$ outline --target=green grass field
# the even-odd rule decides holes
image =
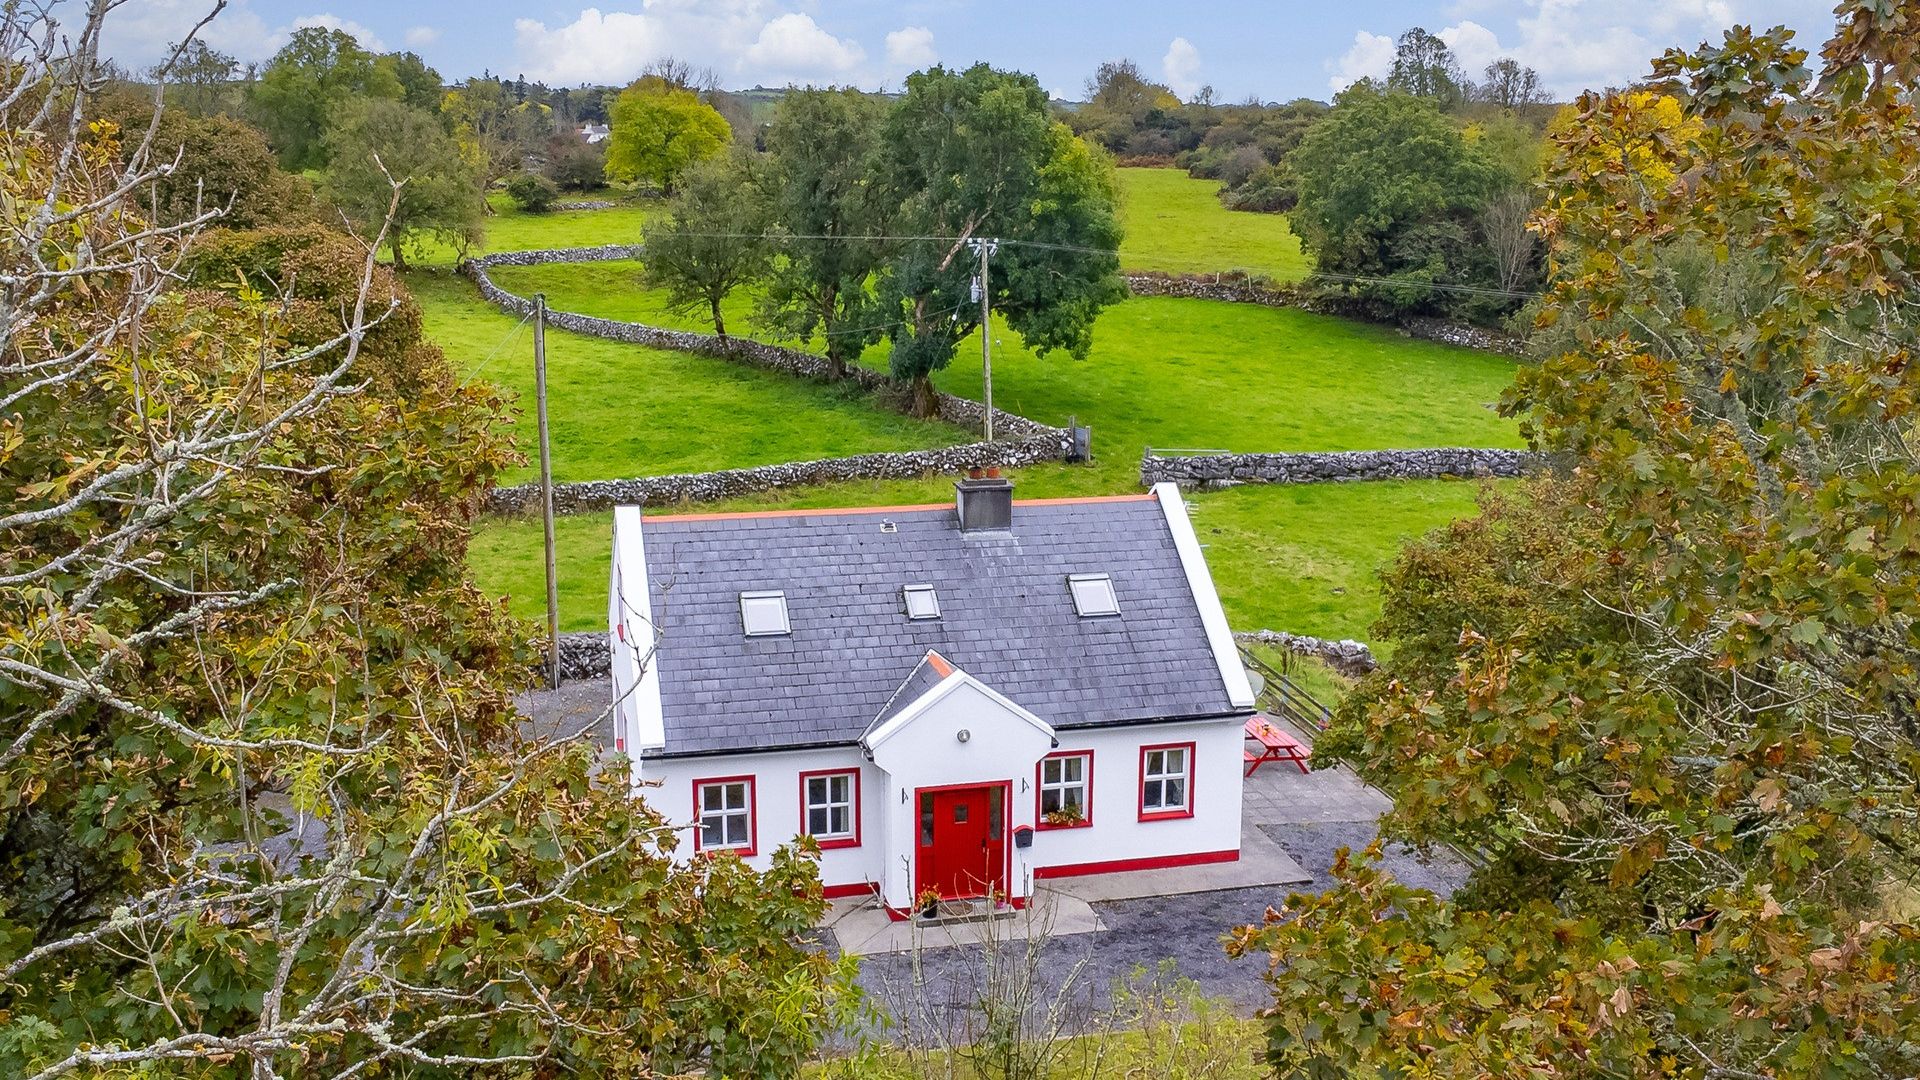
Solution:
[[[995,328],[995,404],[1053,424],[1074,416],[1093,428],[1096,460],[1091,466],[1046,465],[1018,471],[1021,497],[1106,494],[1138,489],[1137,463],[1144,447],[1321,450],[1440,445],[1517,446],[1518,432],[1489,407],[1513,375],[1510,361],[1406,338],[1390,330],[1295,311],[1201,301],[1150,298],[1127,301],[1103,313],[1088,360],[1032,356],[1005,326]],[[548,337],[557,478],[568,480],[711,469],[962,441],[973,433],[904,417],[857,394],[701,358],[554,332]],[[1233,626],[1363,638],[1377,611],[1376,571],[1406,539],[1470,511],[1478,485],[1462,481],[1244,488],[1194,495],[1195,517]],[[1212,195],[1215,185],[1172,170],[1121,170],[1130,238],[1122,254],[1128,267],[1185,270],[1242,268],[1280,278],[1299,277],[1307,265],[1282,217],[1227,212]],[[427,315],[428,331],[468,374],[497,382],[523,401],[532,397],[527,330],[478,301],[469,284],[442,271],[418,271],[408,278]],[[711,329],[700,316],[667,313],[658,295],[639,287],[637,262],[495,268],[495,282],[522,295],[543,291],[556,309],[693,329]],[[651,207],[641,202],[612,210],[527,215],[507,208],[490,220],[489,251],[630,242]],[[514,613],[535,618],[543,601],[537,520],[493,520],[478,528],[471,555],[476,577],[491,592],[507,594]],[[608,514],[587,514],[558,521],[562,623],[566,629],[599,629],[604,623]],[[943,502],[951,497],[950,477],[836,484],[699,507],[714,510]],[[946,391],[977,398],[982,385],[975,337],[935,381]],[[751,295],[728,302],[730,330],[753,334]],[[883,368],[884,343],[862,359]],[[527,446],[533,424],[521,422],[517,434]]]
[[[1217,199],[1218,181],[1190,179],[1183,169],[1118,169],[1125,234],[1120,251],[1123,267],[1130,270],[1154,270],[1184,273],[1244,272],[1284,282],[1303,279],[1312,267],[1283,215],[1227,211]]]

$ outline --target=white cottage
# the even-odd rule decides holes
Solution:
[[[773,847],[806,833],[822,848],[822,878],[830,897],[874,892],[899,916],[932,895],[1025,902],[1039,878],[1237,860],[1240,846],[1243,726],[1255,703],[1183,502],[1172,484],[1134,497],[1013,501],[1011,482],[992,476],[958,482],[955,505],[653,516],[627,506],[615,512],[610,614],[619,747],[636,758],[637,794],[689,833],[681,855],[727,851],[763,866]]]

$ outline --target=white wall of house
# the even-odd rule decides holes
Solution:
[[[802,831],[802,774],[837,769],[859,770],[859,845],[823,849],[820,878],[831,893],[876,883],[886,904],[900,911],[914,906],[917,788],[1009,782],[1006,825],[1011,859],[1008,890],[1014,897],[1030,897],[1035,879],[1060,874],[1220,859],[1239,849],[1243,768],[1241,723],[1238,719],[1059,732],[1056,751],[1045,733],[1003,707],[1004,699],[959,681],[877,746],[873,763],[856,747],[646,760],[639,794],[682,831],[678,859],[693,858],[694,785],[697,780],[753,776],[755,845],[748,862],[764,870],[774,849]],[[1074,751],[1092,752],[1091,825],[1049,828],[1038,818],[1038,764],[1045,754]],[[1192,743],[1190,815],[1143,820],[1140,807],[1142,747]],[[1017,848],[1011,839],[1020,826],[1036,829],[1031,847]]]
[[[1059,731],[1056,753],[1091,752],[1090,825],[1066,827],[1039,825],[1030,854],[1042,877],[1115,863],[1192,859],[1238,850],[1240,841],[1243,771],[1243,719],[1233,719],[1133,727]],[[1192,743],[1190,815],[1143,819],[1140,807],[1142,747]],[[1027,813],[1036,814],[1038,780],[1030,769]]]
[[[826,887],[858,886],[878,880],[879,844],[884,827],[882,801],[876,794],[885,788],[885,775],[865,760],[859,747],[847,746],[817,750],[796,750],[686,758],[648,759],[642,762],[637,794],[678,829],[680,843],[674,857],[682,862],[695,855],[693,790],[696,781],[745,775],[754,777],[755,854],[747,858],[749,864],[763,870],[769,867],[772,850],[795,839],[801,833],[801,774],[825,770],[859,769],[860,791],[857,813],[860,820],[859,846],[824,848],[821,857],[821,880]]]

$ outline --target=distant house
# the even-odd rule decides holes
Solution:
[[[607,124],[589,122],[582,125],[578,133],[583,140],[589,145],[601,143],[608,138],[610,133],[610,128]]]
[[[629,506],[615,511],[610,611],[619,745],[637,758],[637,794],[689,833],[681,857],[727,850],[764,867],[772,847],[806,833],[818,841],[829,895],[877,892],[891,912],[904,916],[931,895],[1024,902],[1040,878],[1235,860],[1239,857],[1243,725],[1255,703],[1182,499],[1173,484],[1133,497],[1014,501],[1008,480],[988,476],[959,482],[954,505],[648,517]]]

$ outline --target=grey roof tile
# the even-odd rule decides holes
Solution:
[[[1160,506],[1143,501],[1017,504],[1011,535],[963,536],[949,508],[886,513],[821,513],[743,518],[643,518],[654,616],[662,634],[654,664],[661,681],[668,754],[691,754],[856,741],[916,671],[929,648],[1057,728],[1121,720],[1223,713],[1232,709]],[[791,636],[747,638],[741,631],[738,593],[778,588],[787,594]],[[1081,618],[1073,608],[1065,577],[1084,572],[1111,574],[1123,613],[1117,617]],[[899,589],[910,582],[935,585],[942,615],[938,620],[908,620]],[[879,531],[882,518],[898,526],[894,534]]]

